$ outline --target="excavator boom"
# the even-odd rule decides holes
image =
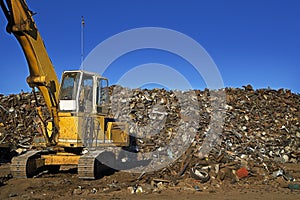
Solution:
[[[25,0],[0,0],[0,4],[3,11],[8,22],[6,29],[8,33],[12,33],[16,38],[20,45],[25,55],[28,65],[30,75],[27,78],[27,82],[31,88],[37,87],[43,96],[47,107],[50,113],[54,126],[53,126],[55,130],[59,130],[58,116],[57,112],[58,108],[58,102],[59,82],[52,63],[49,57],[40,34],[32,17],[35,14],[29,9]],[[52,132],[56,134],[57,131]]]

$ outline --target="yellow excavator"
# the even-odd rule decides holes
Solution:
[[[6,29],[8,33],[13,34],[21,46],[27,61],[30,75],[27,78],[27,82],[34,92],[36,87],[43,96],[48,110],[51,116],[51,119],[45,117],[40,106],[36,107],[38,115],[36,122],[41,126],[41,132],[34,139],[34,148],[27,152],[12,159],[11,168],[11,172],[14,177],[21,178],[32,177],[42,169],[55,170],[59,170],[60,166],[71,165],[77,165],[79,178],[86,179],[94,179],[100,174],[104,164],[99,161],[98,157],[105,153],[107,148],[119,148],[129,146],[128,124],[121,122],[117,122],[115,119],[108,117],[109,91],[108,80],[100,75],[82,70],[64,71],[62,76],[61,85],[59,82],[55,70],[46,50],[42,39],[35,23],[32,17],[34,13],[29,9],[25,0],[0,0],[1,7],[8,22]],[[114,154],[109,154],[114,161]]]

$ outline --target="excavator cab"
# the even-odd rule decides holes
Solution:
[[[70,147],[94,147],[115,145],[120,146],[127,146],[129,142],[128,132],[128,128],[125,123],[117,122],[114,119],[107,117],[108,111],[109,95],[108,80],[105,78],[97,74],[80,70],[75,71],[66,71],[63,73],[60,90],[59,99],[59,109],[58,114],[60,119],[59,124],[60,129],[59,133],[58,142],[59,146]]]
[[[59,97],[60,102],[59,107],[59,111],[64,112],[71,112],[76,113],[80,112],[87,113],[100,114],[106,115],[108,111],[108,94],[109,90],[108,85],[108,81],[106,78],[102,77],[97,74],[79,70],[80,71],[66,71],[63,73],[60,92]]]

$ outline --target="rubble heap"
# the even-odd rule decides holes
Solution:
[[[40,94],[41,93],[36,93],[36,100],[32,93],[26,93],[22,92],[19,94],[14,95],[12,94],[5,96],[0,94],[0,152],[0,160],[5,158],[5,160],[10,158],[9,152],[18,148],[30,148],[31,143],[33,138],[38,132],[39,127],[35,121],[36,116],[37,118],[36,108],[35,110],[37,100],[39,105],[43,108],[42,110],[46,117],[49,116],[45,104],[44,100]]]
[[[204,90],[178,91],[169,91],[162,89],[130,89],[117,86],[111,87],[111,102],[110,115],[118,120],[129,123],[129,132],[135,138],[137,155],[138,160],[152,160],[146,171],[156,171],[152,178],[168,180],[175,177],[200,177],[201,181],[208,181],[207,176],[222,180],[228,178],[233,182],[250,174],[257,177],[262,177],[266,175],[270,175],[280,169],[280,163],[298,163],[300,155],[300,126],[299,122],[300,114],[300,95],[284,89],[275,90],[269,89],[261,89],[255,90],[249,85],[242,88],[227,88],[215,91]],[[36,115],[35,106],[36,101],[32,93],[22,93],[16,95],[0,96],[0,144],[13,147],[29,148],[33,137],[39,130],[34,119]],[[46,109],[42,98],[38,93],[37,98],[40,104]],[[218,100],[224,98],[224,102]]]
[[[167,165],[151,176],[168,180],[172,177],[194,176],[193,172],[187,171],[194,166],[201,167],[202,173],[207,173],[216,178],[223,179],[228,178],[237,181],[236,171],[241,168],[257,176],[263,176],[279,169],[281,163],[298,163],[300,155],[300,126],[299,122],[300,112],[300,96],[283,89],[276,90],[268,89],[261,89],[255,90],[249,85],[242,88],[227,88],[223,90],[213,91],[206,90],[202,91],[197,90],[189,91],[167,91],[162,89],[144,90],[139,89],[131,90],[117,86],[113,88],[112,99],[112,112],[113,116],[130,124],[130,134],[136,137],[140,158],[154,160],[153,165],[163,166],[163,163]],[[212,107],[217,97],[225,97],[225,104],[219,103],[220,107]],[[216,120],[223,129],[215,129],[216,123],[211,123],[216,116],[223,119]],[[189,148],[183,147],[186,143],[190,144]],[[154,152],[147,157],[147,152]],[[223,109],[224,113],[217,113]],[[222,96],[225,90],[226,95]],[[220,133],[215,131],[222,130]]]

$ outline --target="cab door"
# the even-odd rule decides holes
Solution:
[[[109,97],[109,93],[108,80],[105,78],[97,78],[97,88],[96,103],[96,107],[97,113],[101,115],[105,115],[108,114],[108,109]]]

